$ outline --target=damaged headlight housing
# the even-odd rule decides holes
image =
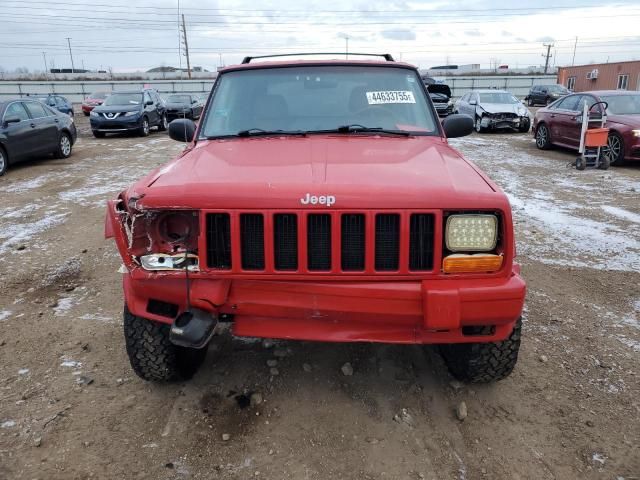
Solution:
[[[452,252],[488,252],[494,250],[497,244],[498,230],[498,220],[496,216],[491,214],[455,214],[448,217],[446,222],[445,239],[447,249]]]
[[[155,253],[141,256],[140,261],[141,265],[145,270],[152,271],[183,270],[188,269],[190,271],[198,271],[199,268],[197,255],[191,254],[180,254],[172,255],[160,253]]]

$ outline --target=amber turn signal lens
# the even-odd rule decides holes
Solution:
[[[503,259],[503,255],[485,254],[477,254],[473,255],[461,254],[455,254],[447,256],[443,260],[443,271],[446,273],[481,273],[494,272],[500,269],[502,265]]]

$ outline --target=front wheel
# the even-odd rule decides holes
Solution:
[[[442,345],[439,350],[451,374],[459,380],[472,383],[487,383],[504,379],[511,374],[517,362],[520,345],[521,331],[521,319],[518,319],[511,334],[506,340],[499,342],[477,343],[469,343]]]
[[[604,154],[608,159],[610,165],[619,166],[624,163],[624,143],[622,137],[616,133],[613,132],[608,135],[607,145],[605,148]]]
[[[5,152],[1,146],[0,147],[0,176],[4,175],[7,169],[8,165],[8,159]]]
[[[545,150],[551,148],[550,136],[548,128],[545,124],[540,124],[537,128],[535,133],[536,145],[538,149]]]
[[[163,114],[161,118],[160,122],[158,126],[158,130],[161,131],[166,131],[168,128],[168,120],[166,114]]]
[[[529,131],[531,123],[529,119],[527,117],[526,119],[522,120],[519,127],[518,126],[518,131],[521,133],[526,133]]]
[[[54,153],[55,153],[55,157],[59,159],[63,159],[67,158],[71,155],[72,147],[71,139],[69,134],[63,132],[60,136],[57,149]]]
[[[124,312],[124,332],[127,353],[134,372],[141,378],[148,381],[161,382],[170,382],[188,380],[196,373],[206,357],[207,347],[200,349],[187,348],[175,345],[169,341],[170,325],[157,322],[133,315],[125,305]]]
[[[485,131],[485,130],[484,126],[483,128],[481,123],[482,121],[482,117],[477,116],[476,119],[475,125],[475,129],[477,133],[481,133]]]
[[[139,134],[144,137],[148,136],[150,132],[150,128],[149,121],[147,117],[143,117],[141,125],[139,129]]]

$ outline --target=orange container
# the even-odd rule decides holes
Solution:
[[[608,128],[597,128],[593,129],[587,129],[585,136],[585,146],[590,147],[603,147],[607,145],[607,142],[609,130]]]

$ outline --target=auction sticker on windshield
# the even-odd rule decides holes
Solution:
[[[416,103],[414,96],[412,91],[374,91],[372,92],[366,92],[367,101],[369,105],[384,104],[413,103]]]

